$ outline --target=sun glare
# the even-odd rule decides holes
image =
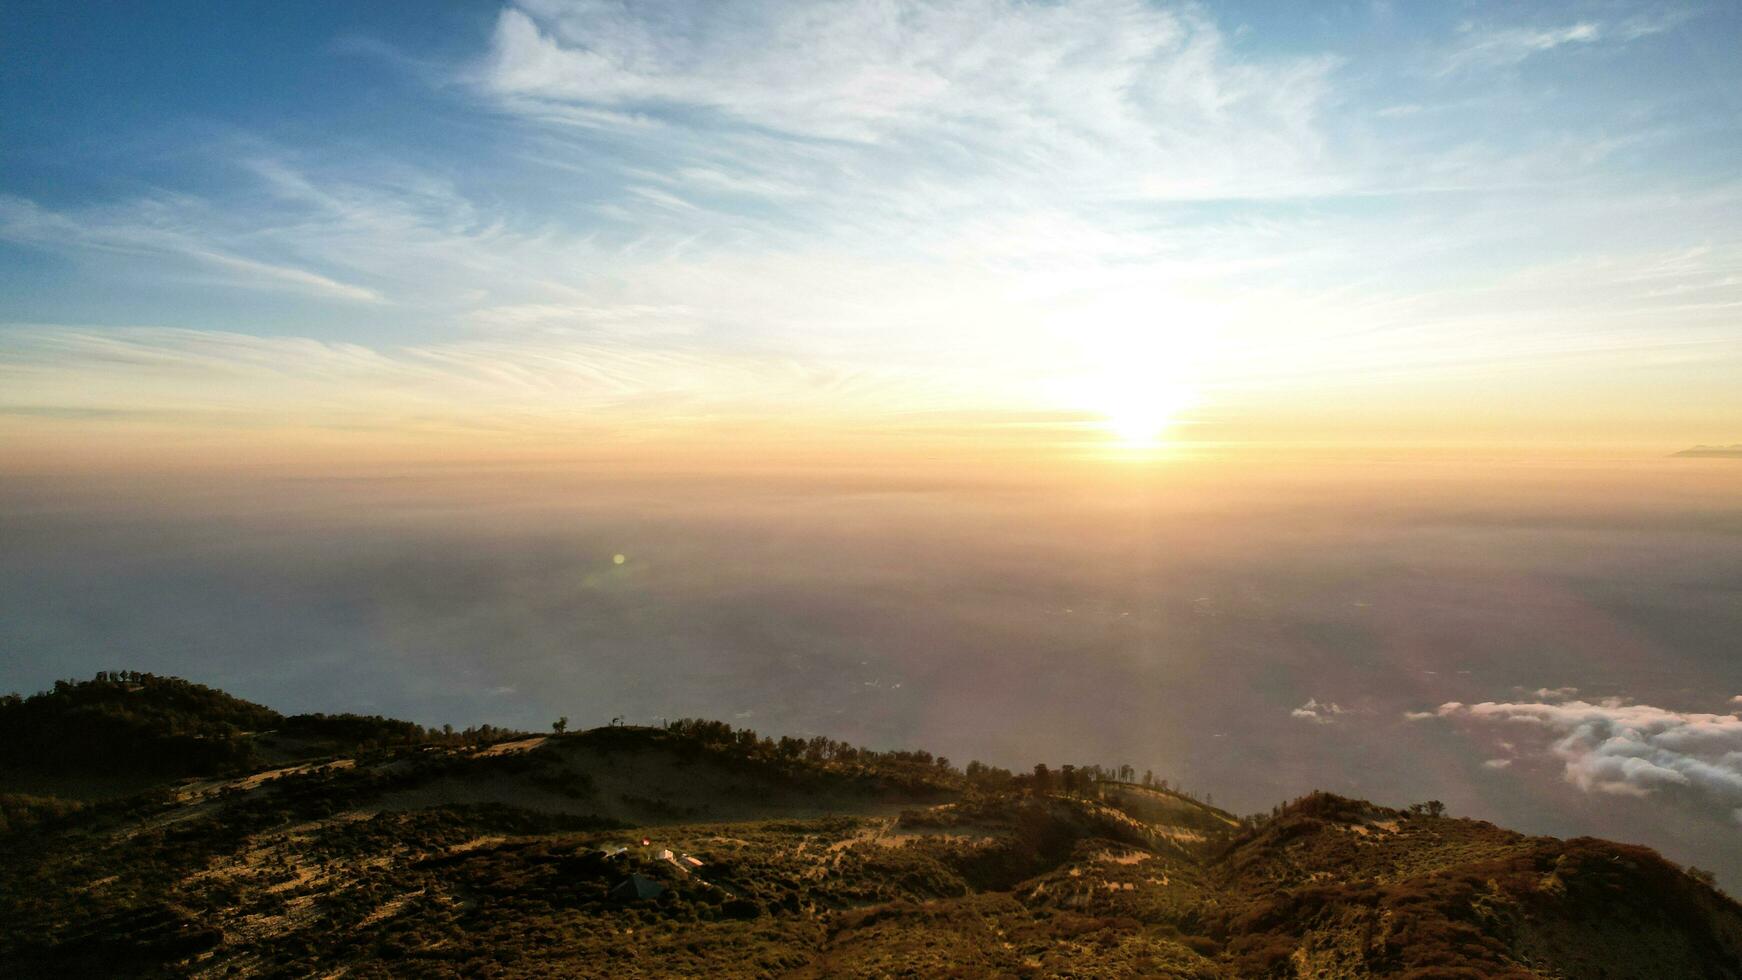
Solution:
[[[1061,308],[1053,323],[1073,355],[1052,386],[1057,404],[1091,416],[1105,441],[1122,450],[1157,450],[1170,444],[1183,414],[1198,403],[1198,392],[1208,370],[1214,341],[1228,315],[1225,309],[1160,285],[1096,291],[1092,299]]]
[[[1085,414],[1103,440],[1125,450],[1153,450],[1169,445],[1182,417],[1198,400],[1192,386],[1159,377],[1144,377],[1141,371],[1121,369],[1073,379],[1056,387],[1058,403]]]
[[[1182,410],[1188,407],[1192,399],[1189,392],[1181,386],[1157,384],[1104,393],[1098,412],[1104,416],[1103,426],[1121,446],[1135,449],[1154,448],[1165,443]]]

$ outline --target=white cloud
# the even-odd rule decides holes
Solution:
[[[1549,688],[1543,687],[1531,692],[1536,698],[1563,700],[1579,694],[1579,687],[1567,687]]]
[[[1742,249],[1731,243],[1742,196],[1734,186],[1642,196],[1577,195],[1579,214],[1563,199],[1400,203],[1399,188],[1527,185],[1591,169],[1590,147],[1574,137],[1541,153],[1447,137],[1410,153],[1338,130],[1359,95],[1331,55],[1271,55],[1214,23],[1204,7],[1121,0],[659,4],[527,1],[506,7],[465,91],[490,101],[489,144],[529,169],[498,185],[450,176],[470,169],[359,157],[352,148],[278,147],[240,138],[214,147],[240,184],[53,211],[16,199],[0,200],[0,236],[112,263],[116,277],[138,276],[141,253],[240,285],[340,301],[308,318],[310,337],[356,341],[392,379],[439,363],[455,376],[417,382],[532,414],[572,411],[601,389],[624,402],[671,398],[674,411],[737,403],[802,382],[860,408],[1097,412],[1083,392],[1148,384],[1155,362],[1177,366],[1182,386],[1213,393],[1204,414],[1262,412],[1296,387],[1365,385],[1604,358],[1634,366],[1642,354],[1706,358],[1734,347]],[[63,345],[0,343],[0,358],[14,359],[10,401],[97,409],[149,388],[167,409],[202,397],[173,377],[129,376],[106,388],[77,327]],[[1577,243],[1578,258],[1543,262],[1516,275],[1459,272],[1450,285],[1419,281],[1460,251],[1516,255],[1518,228],[1555,228]],[[270,300],[216,322],[151,309],[129,321],[277,333],[289,318]],[[272,385],[315,384],[331,352],[312,338],[280,349]],[[146,345],[243,357],[233,343],[162,336]],[[1356,208],[1299,207],[1294,196],[1377,193]],[[1156,208],[1152,199],[1245,198],[1204,208]],[[1624,251],[1604,251],[1597,230],[1629,228]],[[59,382],[45,365],[51,349],[67,359]],[[335,391],[320,404],[357,404],[362,396]],[[1386,92],[1385,101],[1410,106],[1421,92]],[[1647,30],[1602,24],[1603,38]],[[1290,198],[1273,211],[1253,198]]]
[[[581,231],[500,214],[437,181],[399,174],[390,184],[262,165],[283,212],[232,216],[219,200],[165,199],[58,216],[32,205],[24,210],[64,231],[67,244],[103,255],[78,228],[124,242],[172,226],[182,262],[198,250],[262,266],[202,262],[253,284],[353,302],[289,271],[318,262],[332,283],[367,282],[382,298],[362,320],[340,311],[303,339],[283,338],[266,366],[235,342],[249,322],[200,342],[194,330],[120,336],[117,346],[147,364],[119,374],[85,327],[8,328],[0,346],[0,389],[8,406],[73,411],[282,411],[268,396],[294,388],[311,398],[303,419],[343,406],[352,424],[390,426],[410,401],[451,417],[480,403],[529,423],[613,404],[652,410],[662,399],[672,415],[775,406],[781,393],[824,410],[857,413],[1095,411],[1094,388],[1127,384],[1128,372],[1165,355],[1227,407],[1308,385],[1485,371],[1503,351],[1512,371],[1557,359],[1606,357],[1636,365],[1642,352],[1704,357],[1735,343],[1730,315],[1742,284],[1742,248],[1722,247],[1530,270],[1482,290],[1390,296],[1308,289],[1289,281],[1305,265],[1336,274],[1358,260],[1382,269],[1417,245],[1381,248],[1355,228],[1314,222],[1315,239],[1342,258],[1326,267],[1323,250],[1300,251],[1301,226],[1249,230],[1152,224],[1060,210],[965,215],[935,224],[885,215],[870,226],[793,244],[743,234],[706,212],[689,222],[704,231],[637,221],[633,238]],[[335,337],[380,357],[377,373],[342,387],[327,370]],[[1690,201],[1680,216],[1736,214],[1736,199]],[[209,372],[191,385],[183,354]],[[1696,315],[1667,306],[1693,301],[1712,308]],[[1680,317],[1674,333],[1657,327],[1668,316]],[[449,369],[440,381],[426,376],[432,364]]]
[[[1664,790],[1692,791],[1732,809],[1742,798],[1742,716],[1676,711],[1612,698],[1595,703],[1585,701],[1463,704],[1449,701],[1436,712],[1442,716],[1481,722],[1533,725],[1553,739],[1550,749],[1564,764],[1564,778],[1585,791],[1644,797]]]
[[[1486,768],[1499,770],[1507,768],[1511,765],[1513,760],[1506,758],[1494,758],[1483,761],[1482,765]]]
[[[1467,26],[1459,46],[1447,56],[1443,70],[1449,72],[1472,68],[1504,66],[1519,63],[1533,55],[1571,44],[1593,44],[1603,36],[1603,30],[1597,23],[1579,22],[1558,28],[1544,29],[1521,28],[1483,29]]]
[[[184,224],[199,203],[185,198],[147,199],[120,210],[100,210],[74,217],[48,210],[24,199],[0,195],[0,239],[46,247],[169,257],[224,271],[229,282],[249,288],[286,289],[334,299],[371,303],[383,300],[378,292],[293,265],[237,255],[212,245],[209,240]]]
[[[886,389],[902,383],[866,370],[800,368],[780,356],[729,355],[678,344],[634,346],[544,335],[476,338],[398,347],[167,328],[90,329],[47,327],[12,331],[8,353],[0,362],[0,408],[150,416],[209,422],[261,423],[293,418],[311,426],[491,429],[507,424],[528,425],[552,433],[602,424],[610,419],[739,413],[758,415],[805,404],[812,413],[848,412],[892,400]]]
[[[1471,24],[1463,25],[1457,44],[1445,58],[1441,72],[1501,67],[1517,64],[1535,55],[1570,46],[1590,46],[1602,43],[1630,42],[1669,30],[1685,21],[1688,15],[1685,11],[1665,11],[1661,15],[1634,17],[1618,22],[1578,21],[1553,27],[1490,26]]]
[[[1337,716],[1346,713],[1346,709],[1335,703],[1329,702],[1321,702],[1314,698],[1310,698],[1304,704],[1290,711],[1292,717],[1318,724],[1331,724]]]
[[[586,0],[525,0],[501,12],[490,52],[475,76],[482,89],[512,111],[547,122],[575,110],[683,119],[682,126],[716,131],[734,126],[808,141],[803,147],[767,140],[733,144],[795,163],[808,154],[896,179],[889,165],[900,159],[907,190],[942,184],[963,189],[963,174],[995,176],[1003,194],[1013,181],[1044,187],[1090,188],[1111,196],[1210,197],[1292,193],[1322,182],[1317,164],[1325,141],[1317,126],[1336,61],[1326,57],[1242,60],[1210,19],[1194,6],[1167,7],[1137,0],[1072,0],[1047,5],[998,0],[960,2],[837,0],[806,4],[729,0],[701,5],[651,2],[627,5]]]

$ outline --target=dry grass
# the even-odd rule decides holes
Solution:
[[[65,826],[35,833],[0,864],[0,913],[12,926],[0,947],[9,975],[394,976],[706,975],[723,977],[1042,976],[1098,977],[1495,976],[1742,976],[1742,909],[1646,850],[1599,842],[1529,838],[1478,822],[1413,816],[1335,797],[1312,796],[1237,834],[1223,815],[1171,794],[1119,792],[1097,799],[973,794],[942,804],[893,797],[886,786],[687,751],[655,734],[613,732],[605,744],[575,736],[513,739],[494,751],[425,748],[358,758],[354,766],[282,765],[123,809],[76,813]],[[607,890],[630,871],[660,880],[667,890],[655,901],[614,903]],[[658,858],[662,849],[699,858],[700,869]],[[626,847],[622,859],[601,859],[596,849]]]

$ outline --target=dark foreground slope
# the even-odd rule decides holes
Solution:
[[[1568,840],[1520,835],[1481,821],[1419,816],[1319,793],[1288,806],[1276,818],[1244,833],[1213,862],[1225,900],[1207,922],[1241,975],[1351,976],[1375,973],[1411,976],[1729,977],[1742,975],[1742,912],[1736,903],[1645,848],[1586,838]]]
[[[161,783],[141,794],[43,810],[0,840],[0,976],[713,976],[1742,977],[1742,908],[1646,849],[1597,841],[1525,837],[1479,822],[1399,811],[1313,794],[1260,821],[1242,821],[1172,792],[1120,783],[1078,783],[1067,796],[1024,782],[973,783],[922,753],[874,754],[837,745],[760,740],[717,724],[464,739],[430,732],[344,739],[296,740],[227,722],[251,758],[314,745],[325,754]]]

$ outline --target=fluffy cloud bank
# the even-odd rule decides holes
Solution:
[[[1722,803],[1742,823],[1742,715],[1679,711],[1607,698],[1603,701],[1445,703],[1435,713],[1441,717],[1532,725],[1553,738],[1552,752],[1564,762],[1566,779],[1586,791],[1641,796],[1664,790],[1690,790]]]

